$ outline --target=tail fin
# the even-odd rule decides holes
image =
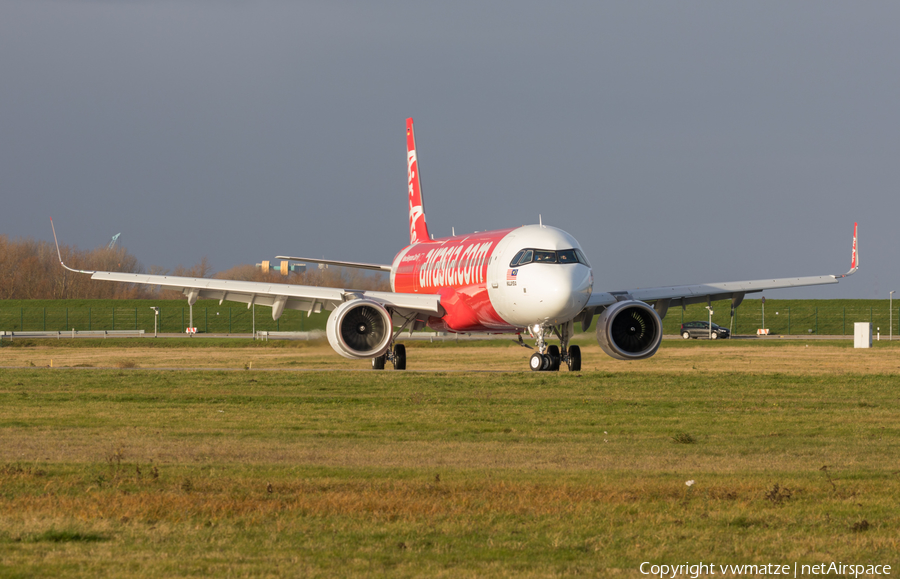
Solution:
[[[410,245],[426,241],[430,239],[425,218],[419,173],[417,161],[416,149],[412,118],[406,119],[407,139],[408,181],[410,238]]]
[[[842,278],[851,275],[857,271],[859,266],[858,244],[857,227],[858,223],[854,223],[854,230],[853,237],[852,246],[851,269],[847,273],[840,275],[835,276],[835,278]]]

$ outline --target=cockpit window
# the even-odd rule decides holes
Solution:
[[[510,263],[510,267],[514,267],[518,265],[519,261],[525,252],[525,250],[520,250],[512,259]]]
[[[534,250],[528,249],[523,249],[518,252],[510,262],[510,267],[514,267],[525,264],[530,263],[533,259]]]
[[[510,267],[522,266],[533,262],[546,263],[558,263],[562,264],[575,263],[580,263],[590,266],[583,253],[576,248],[562,250],[552,251],[553,250],[526,249],[520,250],[513,258],[510,263]]]
[[[589,261],[588,261],[586,257],[581,250],[576,248],[574,250],[578,258],[578,261],[583,264],[589,267],[590,267]]]

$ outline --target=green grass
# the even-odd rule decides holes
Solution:
[[[900,427],[895,374],[846,374],[808,376],[715,372],[664,375],[638,372],[544,373],[256,372],[32,369],[3,371],[0,385],[0,576],[349,576],[607,576],[620,569],[622,576],[638,576],[640,562],[784,563],[834,561],[897,564]]]

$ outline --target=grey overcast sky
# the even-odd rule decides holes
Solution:
[[[408,242],[404,118],[414,117],[428,224],[437,236],[538,222],[561,227],[578,238],[595,268],[595,287],[602,290],[845,272],[849,267],[853,221],[860,222],[860,272],[836,286],[766,293],[783,298],[884,298],[900,285],[896,254],[900,238],[900,2],[545,2],[513,1],[397,2],[81,1],[5,0],[0,12],[0,234],[52,241],[48,217],[53,217],[63,242],[87,249],[107,244],[113,234],[145,267],[191,265],[207,255],[216,271],[285,254],[386,263]]]

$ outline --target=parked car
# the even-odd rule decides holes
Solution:
[[[702,338],[721,339],[730,338],[730,332],[727,328],[721,327],[716,324],[712,323],[712,332],[710,335],[709,322],[703,321],[694,321],[692,322],[686,322],[681,325],[681,335],[684,339],[695,338]]]

